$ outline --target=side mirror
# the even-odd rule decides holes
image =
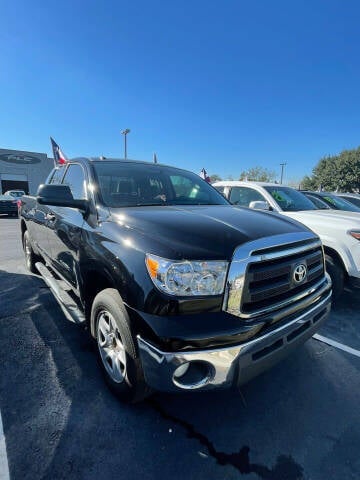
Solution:
[[[37,194],[37,200],[38,204],[65,207],[76,208],[83,212],[86,212],[88,208],[88,200],[82,199],[77,200],[73,198],[73,196],[69,186],[67,185],[40,185]]]
[[[270,210],[270,207],[267,201],[253,201],[249,203],[249,208],[253,209],[262,210]]]

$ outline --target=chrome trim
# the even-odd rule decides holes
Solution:
[[[231,262],[237,262],[246,259],[254,254],[257,250],[275,249],[284,246],[289,246],[289,244],[293,244],[294,246],[280,252],[275,252],[267,254],[265,253],[261,255],[261,261],[268,260],[301,252],[307,244],[302,242],[309,242],[310,246],[309,249],[322,245],[320,239],[310,232],[304,232],[283,234],[270,236],[258,239],[254,241],[248,242],[238,247],[235,251]],[[296,243],[303,243],[297,247],[296,248]]]
[[[215,349],[178,352],[165,352],[156,347],[146,340],[139,336],[137,338],[140,356],[146,382],[152,388],[163,391],[175,391],[199,389],[203,390],[228,387],[236,383],[244,383],[264,370],[291,351],[298,345],[305,342],[320,326],[325,320],[330,310],[331,304],[331,291],[329,285],[328,291],[325,297],[316,304],[289,322],[278,326],[264,334],[247,342],[231,347],[223,347]],[[181,364],[193,361],[201,361],[207,363],[211,366],[213,373],[205,384],[181,386],[174,383],[173,378],[174,373]],[[282,345],[269,353],[264,353],[260,358],[255,355],[265,350],[278,342]],[[290,335],[300,329],[300,333],[289,340]],[[308,326],[303,332],[301,328],[308,324]]]
[[[281,309],[292,303],[296,302],[313,293],[325,283],[325,277],[314,285],[296,295],[292,296],[285,300],[251,313],[247,313],[241,312],[241,303],[247,268],[251,264],[285,257],[299,253],[305,253],[309,250],[320,247],[322,248],[321,241],[310,232],[301,232],[267,237],[250,242],[240,246],[235,251],[228,272],[222,309],[231,314],[247,320]],[[285,246],[283,250],[273,251],[282,247]]]
[[[188,384],[182,384],[180,380],[175,377],[173,374],[172,380],[175,386],[183,390],[192,390],[199,389],[203,387],[208,384],[213,376],[213,374],[212,369],[213,371],[212,365],[209,365],[209,370],[205,376],[199,381]]]
[[[52,274],[48,268],[41,262],[37,262],[35,265],[41,276],[43,280],[47,285],[50,289],[61,308],[66,317],[72,322],[80,324],[85,322],[86,320],[84,313],[80,309],[73,299],[69,295],[66,290],[61,287],[61,281],[57,280]]]

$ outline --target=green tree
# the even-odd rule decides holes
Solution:
[[[306,190],[319,190],[319,185],[318,185],[313,177],[306,176],[300,181],[301,189]]]
[[[314,168],[311,176],[305,176],[301,183],[303,188],[316,190],[321,188],[330,191],[343,191],[356,192],[360,191],[360,147],[350,150],[345,150],[338,155],[322,157]]]
[[[216,181],[220,181],[223,179],[217,174],[214,174],[210,175],[210,177],[211,183],[218,182]]]
[[[360,146],[356,149],[343,151],[338,157],[336,161],[337,175],[338,183],[337,187],[339,191],[343,191],[356,192],[360,191]]]
[[[271,182],[275,181],[276,177],[276,173],[263,167],[259,166],[256,166],[244,171],[240,174],[239,180],[248,180],[266,182]]]

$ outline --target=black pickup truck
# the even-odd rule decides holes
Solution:
[[[56,297],[67,317],[77,323],[84,323],[97,341],[100,363],[107,381],[123,400],[138,401],[153,390],[178,391],[227,387],[245,382],[274,363],[313,334],[327,317],[331,300],[331,283],[325,271],[322,245],[317,236],[300,223],[264,212],[234,208],[215,189],[193,173],[163,165],[112,159],[78,158],[53,170],[45,184],[40,186],[37,197],[22,196],[21,217],[21,232],[27,266],[31,272],[39,272]]]

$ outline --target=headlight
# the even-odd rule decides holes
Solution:
[[[352,230],[348,232],[352,237],[358,240],[360,240],[360,231],[356,230]]]
[[[146,265],[150,276],[156,287],[163,292],[171,295],[182,296],[201,296],[218,295],[223,293],[228,263],[224,261],[176,261],[165,259],[154,255],[146,254]]]

